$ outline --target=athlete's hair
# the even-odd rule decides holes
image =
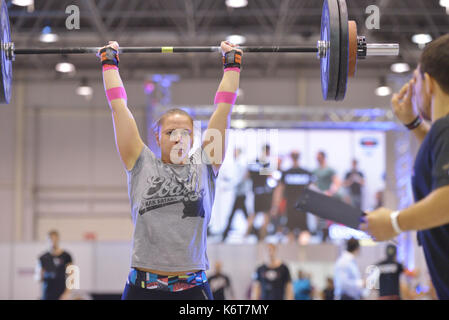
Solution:
[[[436,80],[444,92],[449,95],[449,33],[445,35],[438,38],[427,45],[423,52],[421,56],[420,63],[420,70],[423,77],[426,72],[427,73]]]
[[[156,121],[155,122],[153,126],[153,132],[155,135],[156,137],[159,133],[160,128],[162,125],[164,120],[168,117],[175,114],[187,116],[189,118],[193,126],[193,119],[188,112],[179,108],[172,108],[174,109],[170,109],[160,116],[158,120]]]

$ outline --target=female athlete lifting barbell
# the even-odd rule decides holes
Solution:
[[[215,98],[216,108],[210,119],[202,146],[189,157],[189,153],[193,144],[193,120],[188,113],[180,109],[169,110],[158,120],[154,128],[157,142],[161,150],[161,159],[156,158],[153,152],[143,143],[134,119],[127,105],[127,97],[118,69],[119,59],[118,55],[119,47],[118,42],[110,42],[108,46],[102,48],[98,53],[103,65],[103,77],[106,94],[112,114],[117,149],[127,172],[129,193],[134,227],[131,268],[122,299],[213,299],[210,290],[205,273],[209,265],[206,250],[206,235],[215,193],[215,180],[225,155],[225,131],[229,126],[231,113],[239,83],[242,52],[229,42],[221,42],[221,48],[223,55],[224,73]],[[214,135],[213,148],[208,146],[211,141],[206,140],[209,132]],[[214,150],[207,154],[206,150]]]

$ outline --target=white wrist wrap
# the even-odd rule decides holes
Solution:
[[[391,213],[390,216],[392,226],[396,233],[399,234],[403,232],[400,228],[398,223],[398,219],[397,219],[400,213],[400,211],[395,211]]]

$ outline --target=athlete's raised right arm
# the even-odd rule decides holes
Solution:
[[[118,54],[119,46],[117,42],[110,41],[108,46],[103,47],[99,52],[102,62],[103,78],[104,86],[110,109],[111,109],[114,127],[114,131],[116,144],[120,157],[127,170],[131,170],[139,156],[144,146],[144,143],[141,138],[134,118],[127,105],[127,96],[118,69]]]

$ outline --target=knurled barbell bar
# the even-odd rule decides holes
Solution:
[[[324,100],[343,100],[346,92],[348,77],[354,77],[358,59],[363,59],[369,56],[399,56],[399,44],[368,44],[364,36],[357,36],[357,25],[355,21],[348,21],[348,12],[345,0],[324,0],[321,22],[321,38],[317,43],[317,47],[286,46],[254,46],[240,47],[244,52],[275,53],[316,53],[320,60],[322,92]],[[1,38],[1,60],[0,103],[9,103],[11,95],[12,71],[12,63],[16,55],[37,54],[86,54],[97,53],[100,47],[49,48],[16,48],[11,40],[9,18],[6,4],[4,0],[0,0],[1,4],[0,20]],[[121,47],[119,53],[159,53],[218,52],[221,47],[213,46],[205,46],[203,47]]]

